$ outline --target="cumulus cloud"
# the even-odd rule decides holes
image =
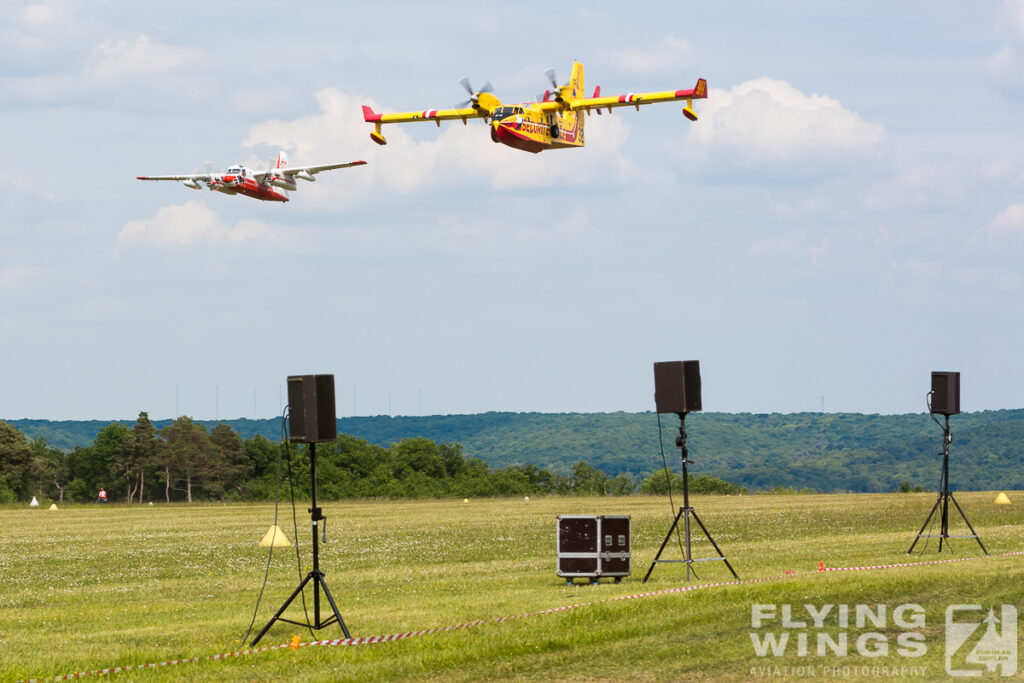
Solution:
[[[609,62],[622,71],[633,74],[642,75],[663,72],[674,72],[693,66],[695,59],[694,52],[689,42],[673,35],[668,35],[659,42],[647,46],[613,50]]]
[[[979,169],[973,173],[965,169],[966,164],[963,160],[944,153],[923,155],[913,159],[911,166],[897,170],[893,175],[885,176],[874,181],[864,194],[864,205],[869,209],[889,212],[909,209],[914,210],[961,206],[972,201],[977,189],[967,180],[979,177],[986,171]]]
[[[73,0],[35,0],[28,2],[16,2],[0,3],[0,54],[15,61],[36,62],[43,56],[65,52],[69,47],[78,44],[88,31],[89,19],[78,11],[78,3]]]
[[[54,36],[59,27],[45,32],[27,30],[23,42],[35,35],[43,36],[48,47],[34,51],[28,47],[18,50],[15,57],[36,56],[21,68],[11,70],[0,81],[0,87],[9,99],[37,103],[60,103],[63,107],[78,102],[100,102],[114,109],[157,107],[163,113],[203,97],[216,75],[202,68],[207,59],[203,51],[195,47],[162,43],[145,34],[135,34],[101,37],[98,31],[66,39]],[[4,57],[4,48],[0,45],[0,60]]]
[[[43,279],[44,272],[42,269],[28,265],[10,265],[8,266],[0,266],[0,291],[22,288],[26,287]]]
[[[148,244],[158,246],[187,247],[199,243],[217,244],[221,243],[234,244],[249,241],[275,242],[276,236],[269,226],[259,221],[251,220],[240,221],[231,226],[224,225],[213,210],[201,202],[193,200],[184,204],[162,207],[152,219],[131,221],[124,225],[117,238],[117,247]]]
[[[813,172],[848,167],[875,153],[886,135],[882,125],[866,122],[835,99],[819,94],[806,95],[785,81],[763,77],[742,83],[727,91],[712,89],[707,100],[699,108],[700,121],[692,127],[681,149],[689,157],[694,156],[705,164],[721,167],[775,169],[798,166],[805,171]]]
[[[1024,0],[1005,0],[1004,6],[1008,20],[1008,25],[1015,33],[1017,38],[1024,40]]]
[[[944,271],[946,265],[937,261],[924,261],[913,260],[902,262],[895,262],[891,264],[889,274],[883,279],[891,288],[890,292],[902,301],[913,303],[924,301],[934,296],[936,285]]]
[[[1024,0],[1005,0],[1003,29],[1007,40],[996,53],[989,58],[985,65],[989,76],[999,90],[1012,99],[1024,99]]]
[[[1020,203],[1016,203],[1009,206],[998,214],[994,219],[987,227],[987,232],[993,236],[1004,236],[1024,234],[1024,204]]]
[[[752,243],[748,248],[749,253],[755,257],[774,258],[807,264],[814,268],[822,266],[832,250],[829,237],[820,235],[809,229],[805,229],[758,240]]]
[[[201,51],[193,47],[165,45],[154,41],[148,36],[143,34],[130,39],[121,39],[115,40],[108,38],[102,41],[95,51],[95,62],[91,70],[91,75],[102,80],[116,80],[161,74],[171,71],[183,66],[200,63],[203,55]]]
[[[597,181],[620,181],[637,173],[633,163],[621,153],[629,133],[626,123],[613,117],[588,117],[586,126],[587,150],[556,150],[534,155],[491,142],[487,126],[480,120],[444,122],[439,129],[429,123],[396,124],[383,127],[389,143],[383,148],[370,141],[371,126],[363,120],[361,105],[368,105],[378,112],[394,110],[364,96],[352,96],[332,87],[314,93],[320,111],[292,120],[267,120],[251,127],[244,146],[269,152],[281,147],[289,152],[292,165],[301,165],[358,159],[369,160],[368,166],[320,175],[316,184],[299,184],[303,201],[315,206],[338,208],[357,200],[385,201],[393,192],[407,193],[442,187],[478,187],[482,184],[497,189],[580,186]],[[416,130],[421,140],[415,139],[409,130]]]
[[[416,237],[420,243],[415,248],[422,253],[428,250],[443,252],[457,257],[477,259],[500,253],[506,258],[532,260],[538,254],[549,253],[571,245],[576,251],[599,252],[608,249],[611,242],[604,230],[594,225],[586,211],[577,210],[549,221],[511,221],[501,217],[490,217],[480,220],[464,217],[443,217],[438,224]]]

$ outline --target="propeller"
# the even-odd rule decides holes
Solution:
[[[478,108],[479,96],[483,93],[489,93],[493,91],[493,87],[489,81],[485,83],[483,87],[478,91],[474,91],[468,77],[464,77],[457,82],[471,95],[469,99],[456,105],[456,108],[463,108],[471,104],[474,109]]]
[[[553,68],[549,68],[545,70],[545,75],[551,83],[552,87],[551,91],[545,93],[544,101],[548,101],[549,97],[558,102],[562,102],[562,98],[561,89],[569,85],[568,81],[562,86],[558,86],[555,69]]]
[[[545,74],[555,90],[559,88],[556,77],[556,73],[554,68],[549,68],[545,70]]]

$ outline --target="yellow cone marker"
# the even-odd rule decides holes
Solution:
[[[999,504],[1008,505],[1012,503],[1005,493],[1001,492],[995,500],[995,504]]]
[[[59,510],[56,504],[57,503],[52,503],[48,509],[51,511]]]
[[[468,498],[464,498],[463,501],[463,503],[469,503]]]
[[[267,547],[271,546],[276,547],[286,547],[291,545],[287,538],[278,526],[272,525],[268,530],[262,539],[259,545],[261,547]]]

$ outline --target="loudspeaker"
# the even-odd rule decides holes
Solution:
[[[701,410],[701,385],[699,361],[690,361],[654,362],[655,393],[656,411],[660,413],[687,413]]]
[[[311,443],[332,441],[336,439],[337,431],[335,404],[334,376],[330,374],[291,376],[287,377],[289,410],[289,441],[293,443]]]
[[[960,413],[960,372],[940,372],[934,371],[931,375],[931,413],[949,416]]]

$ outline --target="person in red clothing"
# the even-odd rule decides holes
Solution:
[[[98,498],[98,503],[107,503],[107,494],[105,490],[101,487],[99,491]]]

